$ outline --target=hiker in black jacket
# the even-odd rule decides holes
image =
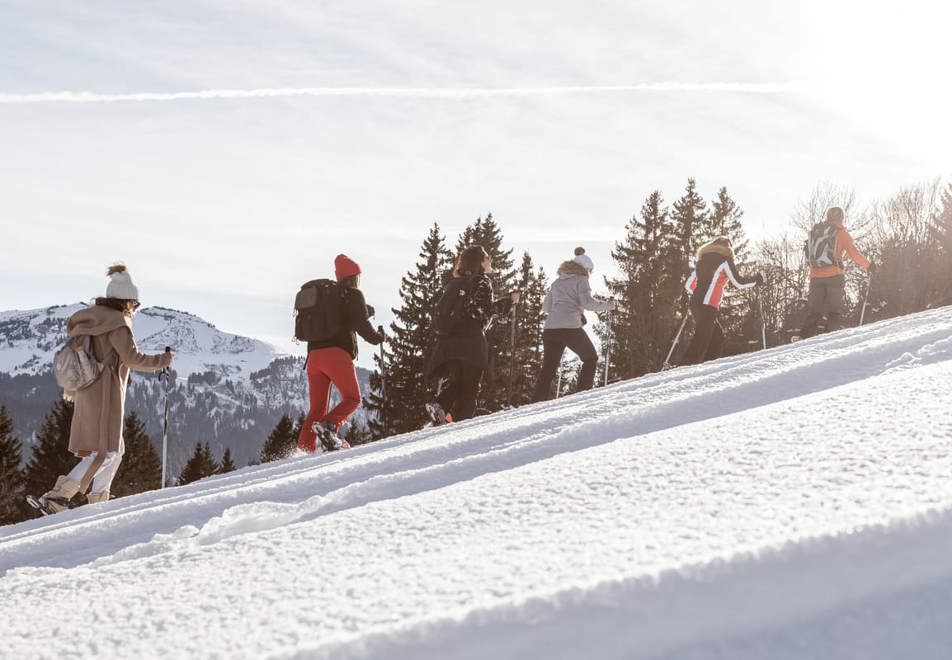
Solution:
[[[426,378],[438,380],[442,385],[434,402],[425,405],[434,425],[467,419],[475,414],[479,382],[484,372],[490,371],[492,362],[485,333],[491,324],[494,314],[506,315],[519,300],[519,293],[515,292],[505,299],[494,301],[491,283],[488,274],[492,272],[491,258],[482,246],[477,245],[464,248],[457,261],[452,278],[446,286],[437,307],[435,322],[438,338],[427,367]]]
[[[357,333],[370,344],[377,345],[385,340],[385,336],[370,325],[368,307],[359,288],[360,268],[358,264],[342,253],[335,258],[335,274],[341,294],[342,330],[327,340],[308,342],[307,370],[310,407],[298,439],[298,447],[309,452],[317,451],[317,440],[321,441],[322,448],[326,451],[350,447],[346,440],[338,436],[340,428],[361,404],[361,394],[354,364],[357,354]],[[328,413],[330,389],[332,382],[341,396],[341,401]]]
[[[702,246],[697,252],[695,269],[685,284],[685,288],[691,296],[690,303],[691,313],[695,321],[695,332],[681,365],[691,365],[721,357],[724,340],[723,330],[717,320],[718,310],[723,298],[726,285],[730,282],[737,288],[744,289],[761,284],[764,278],[758,273],[755,277],[749,278],[740,275],[734,263],[734,254],[729,237],[719,236]]]

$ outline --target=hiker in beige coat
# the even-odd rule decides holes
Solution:
[[[155,371],[170,366],[173,354],[145,355],[138,350],[132,331],[132,315],[139,305],[138,291],[124,265],[110,267],[108,274],[110,278],[105,297],[96,299],[95,304],[73,314],[66,325],[69,337],[91,336],[94,356],[105,365],[102,372],[92,385],[77,392],[66,392],[65,396],[74,398],[75,404],[70,433],[69,450],[83,459],[67,474],[58,478],[55,487],[37,500],[47,514],[67,509],[69,500],[78,492],[84,492],[92,486],[87,498],[89,504],[108,500],[111,483],[118,469],[124,450],[122,435],[126,389],[130,370]]]

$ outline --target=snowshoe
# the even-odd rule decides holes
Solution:
[[[341,438],[337,435],[337,428],[332,424],[324,422],[318,422],[313,425],[313,429],[324,452],[328,452],[350,448],[349,444],[345,439]]]
[[[431,424],[433,426],[440,426],[449,422],[451,418],[445,412],[440,404],[433,402],[425,404],[425,408],[430,418]]]
[[[32,495],[26,495],[25,499],[30,506],[38,511],[44,516],[52,515],[62,510],[69,508],[69,501],[61,498],[47,498],[43,497],[37,498]],[[63,508],[56,509],[50,506],[50,504],[58,505]]]

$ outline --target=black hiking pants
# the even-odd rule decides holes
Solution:
[[[722,352],[724,341],[724,332],[717,319],[718,309],[700,302],[692,301],[690,305],[691,313],[695,322],[694,334],[684,357],[681,362],[682,365],[691,365],[719,358]]]
[[[596,350],[586,332],[582,328],[544,329],[543,336],[543,364],[533,393],[533,402],[541,401],[549,399],[551,386],[560,365],[564,351],[567,347],[581,359],[582,365],[578,380],[577,392],[592,389],[598,358]]]
[[[800,334],[801,338],[807,338],[816,334],[819,322],[825,315],[826,319],[825,331],[829,332],[840,328],[842,324],[842,312],[845,283],[845,275],[811,279],[809,288],[808,301],[808,314]]]
[[[461,421],[473,417],[476,408],[479,385],[483,370],[478,366],[463,360],[452,360],[447,365],[448,371],[446,377],[448,381],[435,399],[446,413],[450,413],[454,421]]]

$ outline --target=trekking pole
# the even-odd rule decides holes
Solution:
[[[607,339],[607,344],[605,360],[605,365],[603,382],[603,386],[607,386],[608,382],[610,359],[611,361],[611,352],[613,337],[612,314],[612,309],[609,309],[607,315],[607,324],[608,328]]]
[[[512,401],[514,379],[515,357],[516,335],[516,326],[518,303],[514,302],[512,306],[511,317],[510,346],[510,364],[508,377],[507,398],[507,406],[511,407]]]
[[[662,371],[674,367],[670,362],[671,358],[686,325],[688,317],[687,312],[685,312],[682,321],[673,341],[662,367]]]
[[[167,459],[168,431],[168,422],[170,406],[169,396],[172,384],[171,367],[164,367],[159,374],[159,382],[165,381],[164,386],[165,391],[164,414],[163,432],[161,480],[160,489],[164,489],[166,485]],[[165,350],[166,354],[171,352],[171,348],[166,345]]]
[[[560,362],[558,368],[557,386],[556,390],[555,399],[559,398],[561,390],[562,377],[562,373],[563,369],[562,361],[560,358]]]
[[[381,426],[384,436],[386,436],[386,416],[385,412],[386,398],[386,382],[384,364],[385,359],[384,344],[382,340],[379,346],[380,378],[381,408]],[[379,325],[377,330],[381,336],[385,336],[383,326]]]
[[[762,335],[762,339],[763,349],[766,350],[767,348],[766,333],[766,325],[763,310],[761,294],[759,290],[757,292],[757,299],[761,323]]]
[[[860,317],[858,327],[863,325],[870,287],[872,276],[869,272],[866,285],[862,304]]]

